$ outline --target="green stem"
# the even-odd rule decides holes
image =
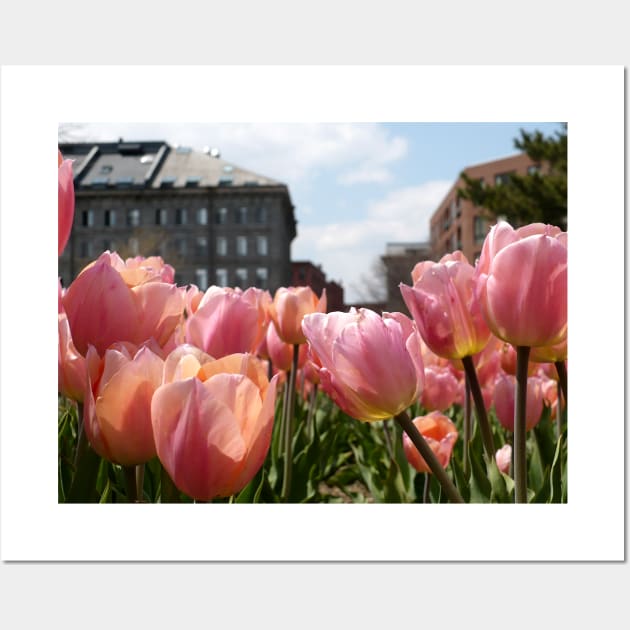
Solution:
[[[179,503],[179,492],[176,487],[167,471],[162,464],[160,464],[161,468],[160,476],[161,484],[161,492],[160,503]]]
[[[292,464],[292,446],[294,427],[295,386],[296,376],[298,367],[299,349],[299,344],[294,344],[293,351],[293,364],[290,372],[288,385],[289,389],[288,396],[287,412],[285,420],[285,446],[284,450],[285,458],[283,473],[283,481],[281,493],[283,501],[288,501],[291,490]]]
[[[318,385],[315,383],[312,388],[310,396],[308,413],[307,420],[307,428],[309,435],[313,432],[311,430],[314,422],[314,416],[316,408],[317,403],[317,399]]]
[[[128,500],[131,503],[137,503],[136,466],[122,466],[125,478]]]
[[[567,406],[568,398],[568,388],[567,390],[568,383],[566,366],[564,361],[558,361],[554,363],[558,374],[558,382],[559,386],[558,399],[560,402],[560,390],[564,399],[565,407]]]
[[[466,376],[465,383],[464,412],[464,438],[463,461],[463,469],[465,478],[469,480],[471,468],[470,463],[469,446],[472,435],[472,420],[471,397],[471,393],[469,380]]]
[[[473,361],[471,355],[461,359],[465,370],[466,380],[469,385],[473,400],[475,405],[476,415],[481,433],[485,451],[489,462],[495,457],[495,449],[494,442],[487,415],[480,386],[477,377]]]
[[[424,487],[423,494],[423,503],[431,503],[430,490],[431,475],[429,473],[425,473]]]
[[[139,502],[143,502],[144,496],[143,488],[144,486],[144,481],[145,465],[141,464],[136,466],[135,474],[136,480],[136,495]]]
[[[387,422],[386,421],[382,423],[384,434],[386,445],[387,450],[392,461],[395,459],[394,451],[392,441]]]
[[[78,435],[74,461],[74,473],[66,501],[73,503],[93,502],[97,499],[95,490],[97,477],[101,459],[94,451],[91,447],[85,433],[83,418],[84,406],[80,402],[78,405]]]
[[[451,502],[460,503],[464,503],[463,499],[455,486],[435,455],[432,450],[423,437],[406,412],[400,412],[395,418],[415,446],[433,474],[435,475]]]
[[[528,370],[528,366],[530,350],[529,346],[516,346],[517,355],[515,401],[514,428],[514,460],[515,503],[527,503],[527,472],[526,449],[526,413]]]

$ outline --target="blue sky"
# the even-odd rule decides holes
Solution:
[[[222,158],[250,170],[281,180],[289,186],[298,224],[298,235],[292,245],[292,258],[321,265],[328,278],[344,285],[346,303],[358,300],[364,295],[365,279],[371,277],[373,264],[384,251],[387,242],[428,240],[428,219],[464,167],[517,153],[513,143],[521,128],[531,131],[537,129],[549,136],[560,130],[560,123],[538,123],[516,122],[512,123],[285,123],[181,123],[84,123],[77,130],[77,137],[93,140],[110,140],[122,137],[126,140],[157,139],[201,149],[205,146],[219,147]]]

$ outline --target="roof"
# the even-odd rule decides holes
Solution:
[[[163,141],[148,141],[126,142],[121,139],[117,142],[81,143],[67,143],[58,145],[65,159],[72,159],[75,185],[92,188],[159,188],[164,187],[175,188],[237,186],[287,186],[281,182],[258,174],[221,159],[214,151],[196,151],[189,147],[171,146]]]
[[[176,147],[169,152],[159,173],[152,183],[152,187],[156,188],[162,186],[165,179],[168,185],[176,188],[194,186],[204,187],[229,186],[284,186],[284,184],[271,178],[260,175],[214,156],[211,152],[203,152],[195,151],[188,147]]]

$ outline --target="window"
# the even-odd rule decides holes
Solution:
[[[122,176],[117,178],[115,183],[117,188],[130,188],[133,183],[133,177],[127,176]]]
[[[200,290],[205,291],[208,287],[208,274],[207,269],[203,268],[199,268],[195,270],[195,282],[197,286]]]
[[[200,225],[206,225],[208,221],[208,212],[206,208],[199,208],[197,211],[197,223]]]
[[[175,223],[178,225],[183,225],[187,224],[187,209],[185,208],[178,208],[176,211],[176,218]]]
[[[82,212],[82,225],[86,227],[90,227],[94,226],[94,211],[90,209]]]
[[[217,268],[215,271],[215,280],[217,286],[224,287],[228,285],[228,278],[227,269],[223,268]]]
[[[538,173],[539,172],[539,168],[538,165],[530,165],[527,169],[527,174],[529,175],[533,175]]]
[[[166,176],[162,178],[160,183],[161,187],[165,188],[169,188],[173,187],[173,186],[176,181],[176,177],[174,176]]]
[[[510,177],[510,173],[500,173],[495,176],[495,185],[498,186],[509,183]]]
[[[227,222],[227,215],[228,211],[227,208],[223,207],[218,209],[217,210],[215,216],[215,223],[218,224],[226,224]]]
[[[241,224],[246,224],[247,222],[247,214],[248,210],[247,207],[241,207],[237,210],[236,219],[236,223]]]
[[[93,245],[92,241],[82,241],[80,245],[80,254],[82,258],[87,258],[93,256]]]
[[[132,236],[129,240],[129,248],[131,256],[137,256],[139,253],[139,242],[137,238]]]
[[[102,165],[99,172],[100,175],[107,175],[111,173],[113,169],[113,165]]]
[[[156,211],[155,220],[155,224],[158,225],[166,225],[168,220],[168,213],[167,209],[162,208],[164,209],[157,209]]]
[[[261,267],[256,269],[256,287],[263,289],[268,289],[267,283],[268,279],[268,271],[266,267]]]
[[[486,234],[486,222],[484,218],[479,216],[474,216],[474,237],[476,243],[482,242],[485,238]]]
[[[186,187],[190,188],[197,187],[201,181],[201,177],[199,176],[188,176],[186,180]]]
[[[235,272],[235,287],[246,288],[248,283],[247,276],[248,276],[246,268],[237,268]]]
[[[141,222],[141,214],[139,209],[133,209],[128,211],[127,216],[127,225],[133,227],[140,226]]]
[[[268,253],[268,241],[266,235],[257,235],[257,253],[262,256],[266,256]]]
[[[221,177],[219,180],[218,185],[222,187],[231,185],[233,181],[232,177]]]
[[[247,255],[247,238],[244,236],[236,236],[236,251],[239,256],[243,256]]]
[[[266,223],[268,219],[267,210],[265,207],[257,207],[255,211],[255,217],[256,223]]]
[[[222,236],[218,236],[216,240],[216,252],[218,256],[227,256],[227,238]]]
[[[105,211],[104,220],[105,226],[114,227],[116,224],[116,211],[114,210],[107,210]]]
[[[208,243],[206,237],[197,237],[196,242],[197,256],[206,256],[208,249]]]

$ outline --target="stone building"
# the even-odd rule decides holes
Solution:
[[[399,286],[401,282],[408,285],[412,285],[411,272],[417,263],[426,260],[433,260],[432,250],[429,243],[419,242],[394,242],[386,244],[386,252],[381,258],[385,272],[385,281],[387,293],[387,300],[384,310],[391,312],[401,312],[409,316],[409,312],[404,302]]]
[[[73,159],[76,204],[74,225],[68,245],[59,260],[59,274],[65,287],[83,267],[106,250],[117,251],[122,257],[159,255],[175,268],[177,284],[195,283],[202,290],[213,284],[224,286],[255,286],[273,291],[281,286],[288,286],[291,279],[290,246],[297,233],[294,209],[288,187],[279,181],[250,172],[222,159],[216,150],[193,151],[190,147],[170,146],[165,142],[124,142],[121,138],[118,142],[59,144],[63,157]]]

